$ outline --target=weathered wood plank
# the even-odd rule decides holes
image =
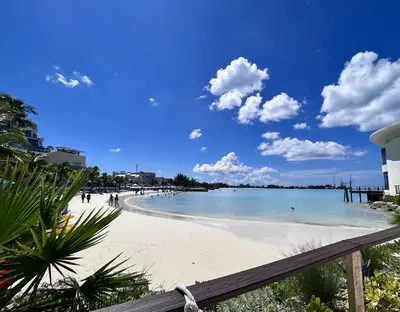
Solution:
[[[362,263],[361,261],[362,259],[360,250],[345,256],[346,271],[347,279],[348,298],[349,304],[349,312],[365,312],[365,307],[363,289]]]
[[[367,248],[375,245],[393,240],[400,237],[400,226],[396,226],[398,227],[393,227],[385,230],[357,237],[345,240],[347,242],[349,242],[359,246],[361,248]]]
[[[368,247],[400,237],[400,227],[395,227],[375,233],[339,242],[281,260],[254,268],[188,287],[194,296],[200,308],[207,306],[213,305],[217,303],[256,289],[269,284],[308,270],[355,252],[364,247]],[[110,307],[98,311],[107,312],[145,312],[149,311],[160,312],[174,312],[183,311],[184,299],[177,291],[170,291],[161,294]]]

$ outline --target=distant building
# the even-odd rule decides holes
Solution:
[[[38,153],[42,153],[50,151],[49,150],[49,149],[44,147],[43,144],[44,138],[40,138],[38,135],[38,131],[35,129],[29,128],[25,128],[24,131],[23,131],[27,139],[29,144],[25,145],[27,144],[14,143],[10,145],[11,147],[12,148],[25,151],[32,151]],[[9,121],[6,120],[1,123],[0,124],[0,129],[9,129],[11,126]]]
[[[389,126],[377,131],[370,136],[370,140],[374,143],[380,145],[381,149],[382,163],[382,168],[384,181],[385,195],[400,195],[400,122]]]
[[[139,174],[135,173],[128,172],[124,171],[119,171],[121,172],[113,172],[113,176],[116,177],[121,177],[129,184],[138,184],[138,185],[142,184],[141,176]]]
[[[78,150],[73,149],[66,147],[56,147],[54,151],[43,154],[42,158],[48,162],[50,164],[56,164],[66,162],[70,164],[70,166],[77,168],[81,168],[86,166],[86,157],[82,155],[79,154],[82,153]]]
[[[140,175],[142,184],[145,185],[150,185],[154,184],[155,179],[156,177],[156,173],[152,172],[139,172],[136,174]]]
[[[25,149],[31,151],[35,152],[42,153],[49,151],[47,148],[43,147],[44,138],[39,138],[38,135],[37,131],[32,129],[29,129],[24,131],[30,145],[25,146]]]
[[[167,181],[168,180],[163,177],[155,177],[155,184],[158,185],[164,185]]]

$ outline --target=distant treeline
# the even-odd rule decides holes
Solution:
[[[208,189],[229,188],[255,188],[278,189],[341,189],[341,186],[334,186],[329,184],[321,185],[297,186],[284,186],[271,184],[258,186],[248,184],[230,185],[226,183],[216,183],[198,182],[195,178],[191,178],[179,172],[175,177],[168,180],[168,184],[169,184],[181,187],[199,187]]]

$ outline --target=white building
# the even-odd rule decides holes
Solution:
[[[374,143],[380,145],[381,149],[382,163],[382,168],[384,179],[385,195],[400,195],[400,122],[389,126],[377,131],[370,136],[370,140]]]
[[[52,152],[43,154],[42,158],[46,160],[49,164],[56,164],[65,162],[69,163],[72,167],[81,168],[86,166],[86,157],[82,155],[80,155],[80,151],[66,147],[55,147],[56,150]]]

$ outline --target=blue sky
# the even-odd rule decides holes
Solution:
[[[393,35],[397,33],[400,3],[393,1],[276,0],[262,1],[188,1],[180,0],[106,1],[15,1],[1,2],[2,18],[0,22],[3,45],[0,54],[0,91],[8,92],[38,108],[40,115],[35,118],[46,145],[67,146],[85,151],[88,165],[97,165],[104,171],[140,169],[168,177],[180,172],[208,181],[225,181],[261,184],[278,183],[289,184],[333,183],[333,177],[346,179],[351,172],[358,185],[382,185],[379,147],[369,142],[369,135],[375,130],[400,119],[400,69],[399,54],[400,43]],[[302,124],[303,129],[293,129],[294,124]],[[198,129],[197,135],[190,139],[190,133]]]

